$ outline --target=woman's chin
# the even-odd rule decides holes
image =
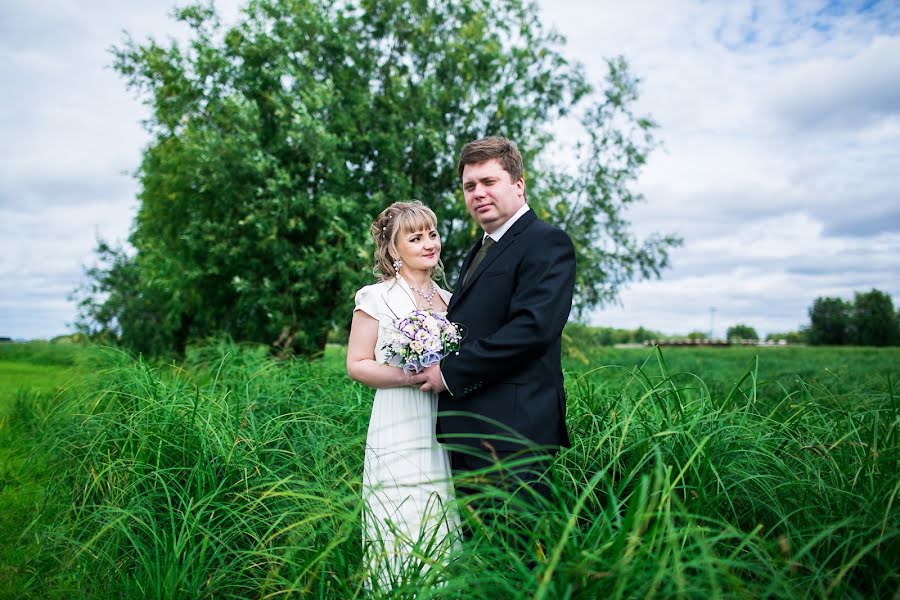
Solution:
[[[433,259],[425,260],[415,265],[410,265],[410,268],[423,271],[432,270],[437,266],[438,261],[437,257]]]

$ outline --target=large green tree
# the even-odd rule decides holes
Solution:
[[[810,343],[815,344],[841,345],[851,344],[877,346],[896,345],[900,344],[900,319],[895,311],[890,295],[874,288],[868,292],[855,292],[853,302],[834,297],[818,297],[809,309],[810,325],[806,333]]]
[[[328,329],[349,319],[353,290],[372,280],[372,247],[366,231],[372,218],[389,202],[418,197],[436,210],[444,244],[443,259],[449,273],[454,275],[476,231],[464,211],[454,159],[466,141],[497,133],[517,141],[526,161],[529,202],[542,217],[564,227],[575,240],[579,264],[575,306],[578,313],[613,299],[624,282],[659,275],[677,238],[660,235],[638,240],[631,231],[623,210],[641,197],[629,189],[653,145],[654,122],[631,112],[638,86],[623,59],[610,59],[607,79],[598,90],[591,87],[579,65],[564,58],[562,37],[542,27],[534,4],[513,0],[427,2],[419,0],[250,0],[236,26],[223,28],[212,5],[198,4],[176,10],[174,16],[191,27],[190,41],[186,44],[127,41],[115,50],[115,67],[151,108],[146,124],[151,137],[140,167],[140,206],[129,241],[135,252],[107,253],[107,269],[93,269],[80,315],[83,330],[114,333],[124,344],[143,352],[182,351],[187,340],[225,332],[237,339],[272,343],[279,352],[310,354],[323,349]],[[552,126],[562,118],[578,119],[585,135],[572,152],[578,161],[568,169],[547,158],[561,151]]]
[[[841,298],[835,297],[817,297],[809,310],[810,324],[807,334],[809,342],[814,345],[843,345],[851,342],[850,322],[852,305]]]
[[[854,343],[869,346],[880,346],[895,345],[900,343],[900,328],[890,295],[876,289],[863,293],[855,293],[851,319]]]

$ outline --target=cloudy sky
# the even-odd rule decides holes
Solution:
[[[664,146],[653,154],[637,185],[647,200],[629,213],[638,233],[677,232],[685,241],[661,280],[632,284],[622,295],[620,305],[596,312],[593,323],[631,328],[641,325],[673,334],[698,329],[722,334],[728,325],[744,321],[763,333],[796,329],[807,320],[806,310],[817,295],[852,297],[853,292],[879,288],[900,302],[900,40],[900,4],[893,2],[811,2],[679,1],[615,2],[546,0],[542,4],[542,18],[568,38],[567,55],[583,63],[592,81],[602,81],[606,57],[623,54],[642,81],[638,111],[655,117]],[[186,35],[168,16],[170,2],[156,0],[104,1],[4,0],[0,5],[0,295],[0,335],[21,338],[49,337],[70,330],[76,309],[68,294],[83,280],[83,266],[91,263],[96,239],[125,240],[136,210],[136,183],[132,176],[148,138],[139,124],[148,112],[113,71],[108,48],[129,32],[138,40]],[[236,16],[238,0],[217,1],[226,23]]]

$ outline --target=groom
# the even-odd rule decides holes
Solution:
[[[522,483],[546,498],[550,492],[542,476],[558,448],[570,444],[565,423],[565,395],[561,365],[561,335],[572,305],[576,262],[573,244],[566,233],[538,219],[527,204],[523,160],[515,145],[503,137],[489,137],[465,144],[458,164],[467,210],[483,232],[466,257],[448,309],[449,320],[463,325],[465,337],[458,352],[420,373],[421,390],[440,392],[437,430],[440,441],[453,445],[450,464],[456,476],[504,462],[511,467],[495,470],[494,483],[522,490]],[[457,488],[458,495],[475,491]]]

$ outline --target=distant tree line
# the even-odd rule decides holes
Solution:
[[[856,292],[852,301],[836,297],[817,297],[809,309],[810,323],[799,331],[771,333],[766,336],[767,341],[785,341],[789,343],[808,343],[814,345],[846,345],[879,346],[900,345],[900,315],[895,309],[889,294],[874,288],[868,292]],[[727,339],[760,339],[755,329],[747,324],[738,324],[728,328],[726,335]],[[693,332],[687,336],[692,339],[703,332]]]
[[[776,332],[767,334],[766,341],[777,342],[784,341],[790,344],[803,344],[807,343],[807,339],[806,330],[800,331]]]
[[[874,288],[868,292],[855,292],[853,301],[847,301],[838,297],[817,297],[809,310],[810,324],[806,332],[808,343],[816,345],[852,345],[879,346],[900,345],[900,317],[894,307],[890,295]]]
[[[890,295],[874,288],[868,292],[855,292],[852,302],[836,297],[817,297],[809,309],[810,323],[798,331],[767,333],[766,341],[785,341],[791,344],[883,346],[900,345],[900,311],[895,309]],[[609,327],[595,327],[571,322],[566,328],[570,344],[584,347],[597,346],[608,346],[624,343],[642,343],[646,341],[687,339],[696,341],[710,339],[707,332],[695,330],[685,335],[669,335],[641,327],[634,329],[621,329]],[[727,340],[760,340],[755,328],[742,322],[727,328],[726,335]]]
[[[633,329],[628,329],[586,325],[578,323],[570,322],[566,326],[564,335],[568,338],[568,342],[573,342],[582,347],[603,346],[611,346],[616,344],[641,343],[652,340],[666,339],[668,336],[660,332],[640,327]]]
[[[754,327],[744,324],[737,324],[727,329],[726,335],[726,339],[730,340],[734,339],[741,340],[758,340],[759,336]]]

